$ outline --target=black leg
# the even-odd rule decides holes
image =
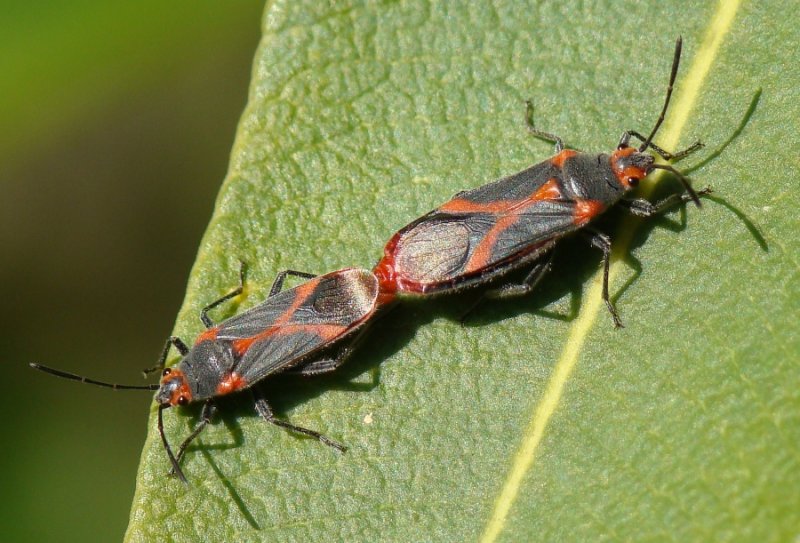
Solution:
[[[346,447],[328,438],[316,431],[294,425],[288,422],[276,419],[267,401],[260,390],[251,389],[254,396],[256,409],[262,418],[266,421],[294,432],[306,435],[314,438],[325,444],[342,452],[346,452]]]
[[[661,156],[666,161],[676,162],[697,151],[705,146],[701,141],[696,141],[687,148],[676,153],[671,153],[661,148],[652,142],[648,142],[648,147]],[[635,131],[630,130],[624,132],[619,143],[620,146],[627,146],[632,136],[643,142],[647,139],[641,134]]]
[[[244,289],[245,263],[240,261],[239,280],[239,286],[227,294],[216,300],[203,308],[200,316],[201,320],[206,327],[206,328],[210,328],[214,326],[212,321],[207,315],[209,311],[224,302],[242,293]]]
[[[170,336],[166,342],[156,365],[152,367],[142,370],[146,378],[148,374],[156,371],[160,371],[164,369],[170,346],[174,345],[181,355],[185,355],[189,352],[189,348],[185,344],[178,336]]]
[[[624,327],[620,319],[617,311],[610,299],[609,292],[609,275],[611,247],[611,240],[608,235],[592,230],[584,230],[588,236],[592,246],[599,249],[603,252],[603,286],[602,297],[612,317],[615,327],[619,328]]]
[[[177,462],[180,462],[185,453],[185,452],[189,445],[205,428],[210,422],[216,412],[216,407],[211,400],[207,400],[203,406],[201,414],[200,420],[192,432],[181,444],[178,449],[176,457]],[[170,475],[174,475],[174,471],[170,470]]]
[[[689,202],[694,200],[692,196],[688,193],[677,193],[669,196],[655,203],[655,204],[643,199],[621,200],[621,203],[628,208],[631,213],[638,216],[648,217],[659,214],[676,205]],[[699,196],[707,195],[713,193],[712,188],[708,187],[696,193]]]
[[[546,260],[541,261],[537,261],[528,274],[520,284],[511,284],[485,292],[484,299],[501,299],[517,297],[526,295],[533,291],[543,277],[551,268],[554,252],[551,250]]]
[[[177,460],[173,454],[165,434],[163,422],[163,410],[170,406],[163,404],[158,407],[157,424],[158,431],[164,448],[169,458],[172,467],[170,473],[174,473],[180,480],[188,485],[188,481],[183,473]]]
[[[563,141],[559,136],[546,132],[540,130],[536,128],[533,119],[533,114],[534,108],[531,100],[526,100],[526,125],[528,130],[536,137],[555,144],[555,153],[558,154],[564,149],[564,145]]]
[[[271,297],[278,293],[282,290],[285,279],[288,275],[308,279],[312,279],[318,275],[315,274],[288,269],[278,273],[272,285],[268,296]]]
[[[367,335],[366,333],[367,327],[366,325],[356,332],[355,336],[347,342],[345,346],[341,347],[334,357],[317,359],[286,370],[284,373],[308,376],[312,376],[327,373],[334,371],[347,361],[354,351]]]
[[[344,349],[332,358],[325,358],[309,362],[293,368],[288,369],[282,373],[295,375],[312,376],[327,373],[334,371],[345,362],[350,353],[348,349]]]
[[[489,290],[485,292],[464,312],[459,320],[463,326],[468,317],[474,312],[476,308],[486,300],[491,299],[502,299],[518,297],[526,295],[533,291],[546,273],[550,271],[554,252],[552,249],[546,259],[538,260],[536,262],[524,279],[518,284],[508,284],[496,289]]]

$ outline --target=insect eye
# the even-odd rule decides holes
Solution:
[[[636,177],[629,177],[627,181],[629,186],[632,187],[634,187],[638,185],[640,180]]]
[[[186,397],[184,396],[179,396],[177,403],[182,406],[184,406],[188,404],[188,401]]]
[[[162,373],[162,376],[167,376],[171,374],[172,370],[169,368],[165,368]]]

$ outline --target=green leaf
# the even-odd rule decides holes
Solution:
[[[238,258],[251,265],[243,302],[221,310],[218,319],[264,300],[274,274],[286,268],[317,272],[374,264],[391,233],[462,189],[472,188],[546,158],[553,149],[525,133],[523,99],[534,99],[537,124],[584,150],[609,151],[624,129],[649,130],[661,106],[675,37],[684,36],[684,58],[672,109],[657,142],[676,150],[701,137],[708,147],[685,162],[697,187],[714,186],[716,198],[647,223],[613,214],[603,226],[616,240],[612,287],[626,328],[615,331],[599,297],[598,255],[579,239],[564,241],[553,270],[535,297],[483,305],[465,328],[456,319],[474,301],[473,293],[405,304],[382,318],[349,364],[332,377],[273,381],[268,389],[278,415],[350,445],[346,455],[260,422],[244,395],[221,402],[223,416],[188,453],[183,464],[191,486],[166,477],[168,463],[151,416],[127,540],[438,541],[625,540],[786,540],[796,537],[800,513],[800,364],[798,259],[795,121],[800,115],[793,45],[800,37],[777,1],[756,4],[661,2],[656,6],[567,2],[536,6],[406,2],[326,7],[316,2],[277,1],[268,5],[247,109],[242,118],[227,178],[197,260],[175,332],[187,339],[201,331],[198,309],[235,285]],[[167,432],[174,444],[191,430],[198,410],[167,413]],[[665,179],[658,193],[673,189]]]

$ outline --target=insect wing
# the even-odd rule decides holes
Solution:
[[[575,203],[568,201],[545,201],[537,202],[518,212],[513,211],[507,215],[500,215],[497,220],[498,225],[504,222],[509,223],[504,227],[498,227],[490,247],[490,253],[486,258],[486,265],[491,266],[548,241],[554,240],[576,229],[574,222]]]
[[[396,237],[393,249],[395,270],[404,282],[406,289],[421,292],[430,292],[459,285],[506,265],[509,261],[523,262],[522,257],[541,253],[549,249],[554,241],[577,228],[574,220],[576,203],[562,195],[560,169],[547,161],[516,174],[479,188],[459,194],[453,199],[400,231]]]
[[[470,190],[459,193],[453,200],[465,200],[477,204],[489,205],[499,202],[517,202],[525,200],[538,191],[549,179],[561,177],[561,169],[550,161],[546,160],[518,172]]]
[[[269,305],[273,299],[285,294],[290,301],[281,298],[278,305],[283,311],[269,323],[262,323],[262,330],[257,334],[233,341],[234,348],[241,348],[241,358],[235,371],[248,382],[253,383],[272,373],[288,368],[306,359],[317,351],[329,346],[351,333],[370,317],[375,310],[378,292],[377,278],[367,270],[347,269],[315,278],[295,288],[270,298],[263,305]],[[265,310],[260,314],[269,314]]]
[[[254,337],[268,329],[280,320],[292,306],[297,294],[293,288],[278,293],[270,297],[264,302],[244,312],[229,318],[216,326],[216,339],[234,341]]]

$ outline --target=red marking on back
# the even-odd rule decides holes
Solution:
[[[556,178],[550,178],[548,181],[539,187],[530,199],[532,201],[553,200],[557,200],[562,197],[558,181]]]
[[[464,273],[472,273],[494,264],[491,260],[493,249],[501,233],[518,221],[525,209],[541,201],[562,199],[562,195],[558,179],[550,178],[526,198],[511,200],[498,200],[486,203],[475,202],[461,198],[456,198],[447,202],[438,208],[439,212],[458,214],[470,214],[485,213],[497,216],[497,220],[493,227],[489,230],[474,250],[471,257],[464,268]],[[384,249],[384,256],[373,269],[373,273],[378,277],[380,291],[378,303],[388,303],[394,299],[398,291],[425,293],[430,285],[407,280],[403,275],[403,270],[396,270],[396,253],[402,251],[401,237],[414,226],[405,228],[394,235]],[[559,156],[564,156],[560,163],[578,153],[574,151],[564,151]]]
[[[314,333],[322,338],[323,343],[334,339],[345,332],[349,327],[344,325],[324,324],[317,324],[315,325],[297,325],[297,328],[301,329],[301,331]],[[291,325],[287,331],[291,334]]]
[[[577,200],[573,220],[574,224],[578,226],[582,226],[588,223],[593,218],[600,214],[604,211],[605,207],[602,202],[595,200]]]
[[[238,356],[244,356],[254,342],[263,340],[271,336],[287,336],[299,332],[304,332],[315,333],[321,337],[323,342],[328,342],[345,332],[348,328],[347,326],[330,324],[285,324],[271,326],[263,332],[253,336],[232,341],[232,347]]]
[[[218,327],[212,327],[199,334],[195,341],[195,345],[196,345],[204,341],[216,341],[218,332]]]
[[[401,236],[401,232],[397,232],[390,240],[384,248],[384,256],[376,265],[373,269],[373,274],[377,277],[379,286],[378,303],[387,303],[393,300],[397,291],[397,279],[395,265],[396,265],[394,252]]]
[[[308,332],[317,334],[323,343],[328,342],[343,334],[351,326],[329,324],[288,323],[299,307],[314,293],[320,279],[314,279],[294,289],[296,296],[291,306],[272,324],[259,333],[252,336],[232,341],[231,345],[237,356],[243,356],[255,342],[266,339],[271,336],[287,336],[299,332]]]
[[[471,257],[465,266],[465,271],[468,273],[477,271],[488,266],[491,262],[492,249],[496,243],[498,238],[501,233],[519,220],[520,215],[506,215],[501,217],[482,239],[475,249]]]
[[[245,353],[255,341],[277,333],[280,328],[286,324],[296,311],[308,298],[315,290],[319,282],[319,278],[315,278],[294,288],[295,298],[290,307],[272,324],[268,326],[261,332],[255,335],[237,340],[232,342],[232,347],[236,353],[240,356],[244,355]]]
[[[487,203],[480,203],[462,199],[454,199],[444,204],[438,208],[438,211],[450,213],[489,213],[500,214],[507,213],[516,209],[526,207],[538,201],[547,200],[552,200],[562,198],[557,178],[551,178],[530,195],[522,199],[516,200],[499,200]]]
[[[235,372],[232,372],[224,377],[220,382],[216,389],[216,395],[223,395],[231,393],[246,387],[248,384],[242,376]]]
[[[257,335],[232,341],[232,348],[238,356],[243,356],[250,347],[262,334]]]
[[[560,169],[563,168],[564,163],[569,159],[577,155],[578,153],[576,150],[565,149],[550,159],[551,164]]]
[[[449,207],[453,210],[463,211],[467,210],[493,213],[499,216],[497,222],[486,234],[477,246],[465,267],[465,272],[472,273],[494,264],[491,260],[492,250],[495,245],[500,234],[519,220],[522,211],[538,202],[549,200],[559,200],[562,196],[558,179],[550,178],[526,198],[519,200],[502,200],[486,204],[477,204],[463,200],[454,200],[439,209],[444,210]],[[576,154],[573,150],[572,155]]]
[[[486,203],[478,203],[463,199],[454,199],[447,202],[438,208],[438,211],[453,213],[499,213],[506,210],[511,206],[520,202],[513,200],[498,200],[494,202]]]

